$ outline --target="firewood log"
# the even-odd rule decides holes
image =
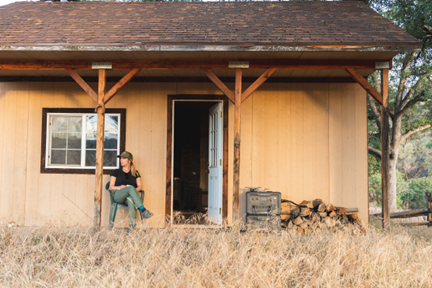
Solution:
[[[322,205],[322,199],[316,199],[312,201],[312,205],[314,209],[317,208],[321,203]]]
[[[325,205],[322,203],[318,205],[317,210],[319,212],[325,212],[326,210],[326,205]]]
[[[293,222],[291,221],[293,220],[289,220],[287,225],[287,229],[292,229],[294,226]]]
[[[309,209],[311,208],[305,207],[301,207],[301,211],[300,215],[303,216],[307,216],[311,214],[313,212]]]
[[[314,208],[313,203],[314,202],[310,201],[305,200],[303,201],[299,204],[299,206],[304,207],[306,207],[312,209]]]
[[[331,212],[335,210],[336,208],[331,204],[330,204],[326,207],[326,211],[329,212]]]
[[[336,213],[339,215],[343,215],[347,209],[348,208],[342,207],[336,207]]]
[[[328,215],[328,216],[333,218],[337,217],[337,215],[335,211],[331,211]]]
[[[318,213],[321,218],[323,218],[327,217],[327,212],[320,212]]]
[[[313,222],[319,222],[321,218],[318,214],[314,212],[315,213],[312,213],[310,217]]]
[[[301,227],[303,229],[307,229],[309,227],[307,222],[304,222],[300,224],[299,227]]]
[[[304,222],[302,217],[298,217],[294,219],[293,223],[298,226]]]

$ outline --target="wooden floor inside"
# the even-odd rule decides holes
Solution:
[[[207,213],[198,212],[190,211],[173,211],[173,219],[172,224],[178,226],[176,225],[197,226],[202,226],[209,227],[209,226],[217,228],[221,226],[219,225],[214,223],[210,221],[209,221]]]

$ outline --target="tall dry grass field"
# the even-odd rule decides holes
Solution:
[[[283,232],[279,234],[265,233],[242,233],[232,230],[206,230],[162,229],[139,229],[128,236],[120,231],[109,232],[105,230],[95,233],[78,229],[52,228],[11,228],[1,225],[0,230],[0,286],[5,287],[282,287],[432,287],[432,231],[424,227],[410,228],[397,227],[387,234],[370,226],[367,235],[352,235],[346,232],[328,233],[323,232],[317,235],[300,235]]]

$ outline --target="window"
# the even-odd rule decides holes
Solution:
[[[43,126],[45,127],[42,137],[42,172],[49,173],[94,173],[96,158],[97,115],[93,109],[55,109],[43,108]],[[124,123],[125,119],[125,109],[107,109],[105,114],[104,151],[104,172],[108,173],[119,166],[117,155],[124,151],[125,127]]]

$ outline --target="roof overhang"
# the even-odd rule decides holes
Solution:
[[[420,51],[421,47],[421,42],[418,46],[406,45],[400,45],[400,43],[386,43],[380,44],[374,43],[374,45],[366,44],[354,44],[350,45],[345,43],[340,45],[313,44],[307,45],[294,45],[290,46],[282,45],[257,45],[249,43],[239,43],[235,45],[211,45],[205,44],[201,45],[197,44],[191,45],[166,45],[162,44],[158,45],[120,45],[116,44],[98,45],[83,45],[47,44],[35,46],[31,45],[12,46],[0,46],[0,53],[3,51],[62,51],[66,52],[71,51],[96,51],[100,52],[105,51],[129,52],[133,51],[137,52],[154,51],[167,52],[171,51],[182,52],[273,52],[375,52],[409,52]]]

